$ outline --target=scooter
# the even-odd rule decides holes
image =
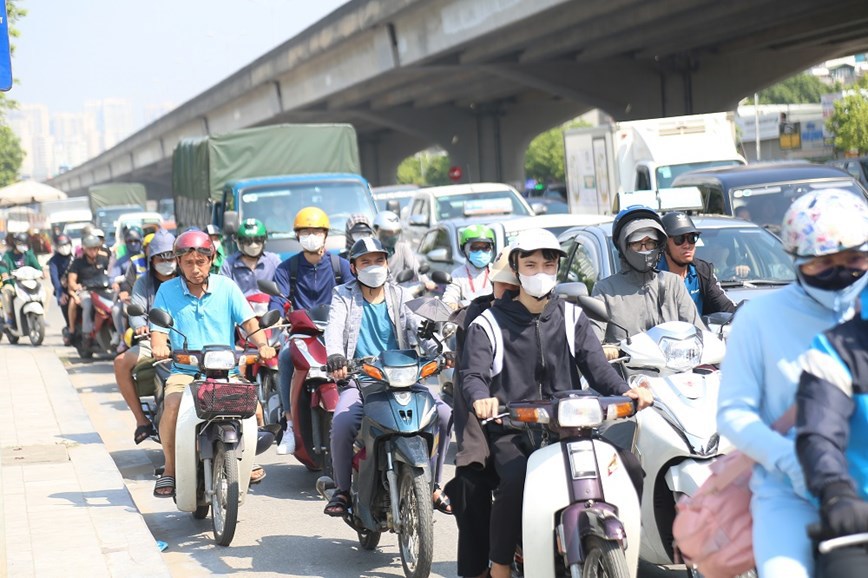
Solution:
[[[808,535],[814,541],[816,554],[815,578],[861,578],[865,572],[866,563],[868,563],[868,533],[862,533],[830,538],[824,535],[821,524],[813,524],[808,527]]]
[[[12,271],[11,275],[15,281],[15,292],[12,302],[14,325],[3,325],[3,331],[10,343],[16,344],[22,336],[27,335],[32,345],[37,346],[41,345],[45,335],[44,312],[44,294],[41,280],[43,276],[41,271],[29,266],[25,266]]]
[[[262,453],[272,445],[275,437],[268,431],[258,431],[255,415],[257,400],[255,385],[230,376],[231,372],[247,354],[222,345],[205,346],[201,351],[187,350],[187,337],[173,327],[172,316],[159,308],[149,311],[150,323],[178,332],[184,339],[184,348],[171,354],[174,362],[198,367],[197,378],[183,391],[176,425],[175,456],[176,505],[179,510],[191,512],[196,519],[204,519],[211,509],[214,539],[218,545],[228,546],[234,537],[239,506],[246,496],[255,455]],[[261,318],[261,327],[269,327],[279,321],[280,313],[274,310]]]
[[[282,415],[278,387],[278,359],[276,354],[273,358],[266,360],[258,359],[247,367],[247,373],[246,378],[257,383],[257,393],[259,401],[263,409],[263,420],[266,425],[278,423]],[[247,296],[247,300],[259,321],[268,310],[270,296],[264,293],[258,293]],[[265,335],[268,343],[277,353],[282,346],[281,332],[274,329],[265,329]],[[238,340],[238,345],[243,348],[255,348],[256,346],[243,336]]]
[[[107,276],[101,281],[85,287],[90,294],[93,312],[93,328],[89,336],[91,343],[90,347],[85,346],[87,339],[83,336],[78,339],[75,345],[81,359],[91,359],[95,353],[107,355],[116,353],[112,342],[116,332],[112,316],[113,297]],[[76,333],[81,336],[81,323],[83,311],[79,306],[79,313],[76,323]]]
[[[628,397],[599,397],[588,389],[559,392],[551,399],[508,403],[498,416],[482,423],[501,418],[506,428],[542,430],[544,443],[528,457],[522,508],[522,562],[514,568],[519,575],[531,578],[581,577],[636,578],[640,543],[640,505],[635,489],[615,447],[600,436],[598,429],[605,421],[626,418],[636,414],[636,403]]]
[[[392,350],[383,352],[377,357],[358,361],[356,366],[351,368],[364,399],[364,415],[354,447],[351,493],[351,505],[344,517],[345,522],[357,532],[362,549],[373,550],[378,544],[383,531],[398,533],[400,554],[406,578],[423,578],[430,574],[433,552],[433,522],[431,458],[437,450],[439,433],[435,400],[421,380],[437,373],[441,366],[440,358],[430,361],[420,358],[415,350]],[[322,476],[317,482],[317,489],[324,498],[330,500],[334,485],[331,479]]]
[[[333,414],[339,398],[337,384],[326,372],[327,353],[321,337],[328,322],[329,305],[320,305],[308,311],[289,309],[287,316],[290,328],[286,346],[290,348],[290,356],[294,367],[290,389],[290,399],[295,447],[293,454],[309,471],[324,471],[326,476],[332,476],[332,467],[329,441]],[[262,292],[282,298],[277,285],[270,281],[259,281],[258,285]],[[278,406],[279,416],[284,410]]]

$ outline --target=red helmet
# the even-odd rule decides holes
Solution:
[[[211,258],[215,252],[213,243],[209,236],[206,232],[199,230],[189,230],[178,236],[174,243],[173,248],[176,257],[180,257],[192,251],[194,251]]]

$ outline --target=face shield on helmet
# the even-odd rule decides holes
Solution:
[[[400,239],[402,228],[398,215],[391,211],[383,211],[378,213],[374,220],[373,225],[374,230],[383,247],[392,253],[397,243]]]

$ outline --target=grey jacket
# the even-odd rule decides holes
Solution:
[[[324,336],[327,354],[343,354],[348,360],[354,357],[363,315],[364,298],[358,281],[354,280],[334,288],[329,313],[329,320]],[[387,310],[400,347],[413,348],[417,343],[416,332],[422,320],[406,307],[406,302],[412,299],[411,295],[401,287],[388,282],[385,285]],[[437,344],[432,340],[425,340],[420,344],[426,355],[436,355]],[[399,310],[396,317],[395,307],[397,303]],[[403,335],[398,333],[398,329],[403,330]]]
[[[683,321],[692,323],[698,327],[705,329],[694,303],[687,292],[683,281],[679,276],[669,272],[652,270],[646,273],[637,272],[622,261],[622,271],[597,282],[594,286],[592,295],[602,300],[605,304],[612,323],[604,324],[593,322],[594,332],[602,342],[616,344],[622,339],[637,334],[665,321]],[[662,296],[660,292],[661,286],[663,290]],[[627,335],[621,327],[627,330]]]
[[[147,314],[153,305],[159,285],[155,281],[157,280],[152,277],[152,272],[149,270],[136,280],[130,295],[130,303],[141,306]],[[148,324],[146,316],[129,316],[129,323],[130,327],[135,330]]]
[[[412,269],[414,274],[410,281],[419,281],[426,282],[428,277],[419,273],[420,262],[408,241],[400,240],[395,246],[393,254],[389,257],[388,262],[389,269],[392,279],[406,269]]]

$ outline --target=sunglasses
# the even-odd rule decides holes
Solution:
[[[192,247],[188,248],[180,249],[175,250],[175,257],[181,257],[190,253],[195,252],[200,254],[209,258],[213,256],[213,250],[209,248],[203,247]]]
[[[678,235],[671,238],[677,246],[682,246],[686,241],[692,245],[696,244],[700,234],[696,233],[691,233],[687,234]]]
[[[638,251],[641,249],[652,250],[657,249],[658,245],[658,241],[648,238],[642,240],[633,242],[628,242],[628,247],[634,251]]]

